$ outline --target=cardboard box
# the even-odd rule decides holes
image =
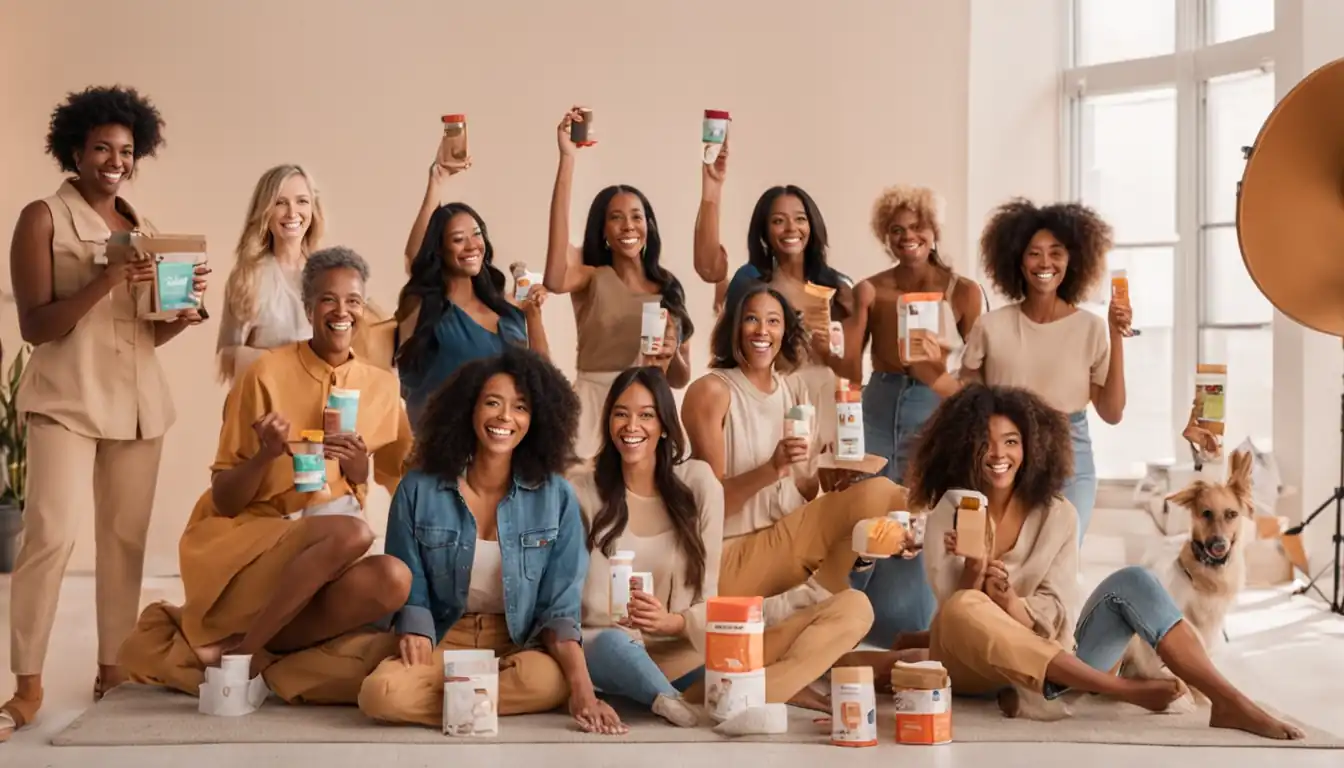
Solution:
[[[959,556],[980,560],[985,559],[989,552],[988,544],[992,544],[987,511],[977,498],[967,497],[958,502],[954,520],[954,527],[957,535],[955,553]]]
[[[200,307],[199,297],[192,297],[194,266],[205,261],[206,241],[204,235],[153,235],[137,232],[120,232],[112,234],[107,243],[105,254],[108,264],[115,264],[133,261],[152,260],[156,263],[154,278],[148,285],[135,285],[134,292],[137,304],[137,317],[148,320],[174,320],[182,310]]]
[[[952,697],[949,675],[939,662],[925,661],[911,664],[897,662],[892,669],[892,683],[896,714],[895,721],[895,737],[898,744],[925,745],[946,744],[952,741]]]
[[[492,650],[443,651],[444,682],[442,732],[450,736],[498,736],[498,663]]]

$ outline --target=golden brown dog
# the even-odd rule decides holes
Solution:
[[[1245,548],[1253,536],[1253,500],[1251,486],[1252,458],[1249,452],[1238,451],[1230,455],[1231,468],[1226,483],[1212,483],[1200,479],[1168,497],[1169,501],[1187,509],[1191,516],[1191,535],[1174,560],[1154,570],[1191,627],[1208,650],[1215,647],[1221,636],[1226,615],[1246,580]],[[1153,649],[1136,636],[1127,647],[1121,674],[1127,677],[1152,679],[1171,676]],[[1193,703],[1205,703],[1204,697],[1194,691],[1192,700],[1188,697],[1178,700],[1171,710],[1188,710]]]

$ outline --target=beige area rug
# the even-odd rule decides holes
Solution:
[[[592,736],[577,731],[568,716],[560,713],[502,718],[499,737],[491,739],[454,739],[428,728],[378,725],[368,720],[354,707],[293,707],[272,699],[253,715],[236,718],[211,717],[198,714],[196,698],[144,686],[122,686],[108,693],[53,740],[56,746],[121,746],[242,743],[568,743],[620,741],[639,743],[711,742],[725,740],[707,726],[691,729],[674,728],[648,713],[622,711],[632,728],[625,737]],[[1207,713],[1184,715],[1152,715],[1132,707],[1096,699],[1077,702],[1071,719],[1050,723],[1003,719],[992,702],[957,699],[954,705],[954,740],[960,742],[1055,742],[1212,747],[1291,747],[1344,749],[1344,738],[1305,725],[1306,741],[1280,743],[1207,726]],[[826,744],[829,730],[814,722],[815,713],[792,709],[788,734],[737,740]],[[893,744],[894,713],[880,706],[879,735],[883,747]]]

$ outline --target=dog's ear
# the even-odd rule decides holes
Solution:
[[[1240,450],[1233,453],[1230,458],[1231,467],[1227,484],[1229,490],[1249,507],[1253,499],[1252,492],[1252,481],[1253,459],[1249,451]]]
[[[1196,480],[1185,488],[1170,494],[1166,497],[1167,501],[1171,502],[1187,509],[1194,509],[1194,505],[1199,496],[1210,488],[1209,484],[1202,480]]]

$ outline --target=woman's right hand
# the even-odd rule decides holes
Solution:
[[[416,634],[404,634],[399,637],[399,647],[401,659],[404,665],[408,667],[432,664],[432,652],[433,648],[429,638]]]
[[[472,158],[468,157],[462,160],[444,163],[436,159],[429,168],[428,186],[435,190],[441,189],[442,185],[447,178],[469,169],[472,165]]]
[[[806,462],[809,456],[809,446],[807,438],[797,437],[787,437],[780,440],[773,453],[770,462],[781,478],[787,475],[789,470],[792,465]]]
[[[253,425],[260,442],[259,455],[268,460],[273,460],[285,454],[287,449],[291,425],[287,419],[278,413],[269,412]]]
[[[726,178],[729,153],[729,140],[725,135],[725,140],[714,163],[708,164],[701,162],[702,168],[702,188],[721,189]]]
[[[573,157],[579,148],[573,141],[570,133],[572,122],[583,122],[580,106],[575,105],[564,116],[557,130],[557,141],[561,157]]]
[[[155,260],[146,258],[108,264],[101,276],[108,292],[124,282],[129,288],[131,284],[153,281],[155,275],[156,265]]]

